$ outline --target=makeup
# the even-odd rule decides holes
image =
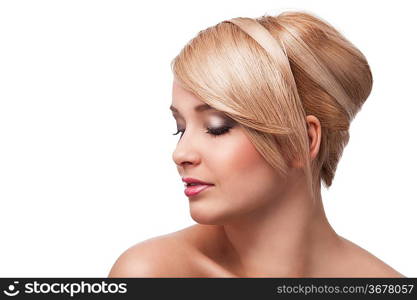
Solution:
[[[184,191],[185,195],[188,197],[194,196],[207,189],[213,186],[214,185],[210,185],[198,184],[200,185],[189,186],[188,185]]]

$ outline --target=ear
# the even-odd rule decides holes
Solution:
[[[309,142],[310,158],[312,160],[316,158],[320,149],[321,139],[321,126],[320,122],[316,116],[312,115],[308,115],[307,117],[306,115],[307,130],[309,138]]]
[[[309,142],[309,146],[310,160],[314,160],[318,154],[319,150],[320,150],[321,138],[321,126],[320,122],[317,117],[313,115],[310,115],[306,116],[306,121],[307,131]],[[293,164],[294,168],[303,167],[303,162],[298,162],[298,161]]]

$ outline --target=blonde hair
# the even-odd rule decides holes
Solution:
[[[372,87],[372,75],[365,56],[351,43],[329,24],[317,17],[305,12],[284,12],[277,16],[265,15],[259,18],[236,18],[224,21],[199,32],[180,52],[170,64],[175,77],[184,87],[208,104],[241,124],[251,142],[268,163],[280,173],[286,175],[291,161],[302,161],[311,195],[315,198],[319,196],[321,180],[328,189],[333,180],[338,162],[349,139],[349,125],[369,95]],[[320,121],[322,133],[319,152],[315,159],[311,161],[309,153],[309,142],[305,117],[313,114]]]

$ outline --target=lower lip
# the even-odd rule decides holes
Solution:
[[[192,196],[199,194],[199,193],[208,188],[214,185],[197,185],[195,186],[191,186],[187,187],[184,191],[185,195],[189,197]]]

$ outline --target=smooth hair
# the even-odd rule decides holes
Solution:
[[[174,76],[182,86],[203,101],[239,123],[256,149],[271,166],[285,176],[293,162],[300,162],[306,176],[311,195],[315,200],[319,195],[322,181],[328,189],[331,185],[343,150],[349,140],[349,125],[371,92],[373,80],[369,65],[365,57],[359,50],[331,25],[311,13],[286,11],[276,16],[265,15],[258,18],[236,18],[224,21],[201,31],[183,47],[179,54],[172,60],[171,65]],[[315,159],[310,159],[306,115],[314,115],[320,122],[322,132],[319,152]]]

